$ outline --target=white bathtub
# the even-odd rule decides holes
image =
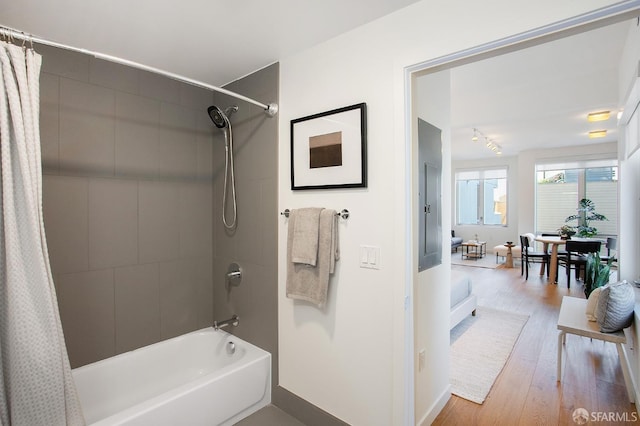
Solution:
[[[89,425],[99,426],[114,425],[195,425],[231,425],[270,403],[271,399],[271,354],[223,331],[215,331],[211,328],[206,328],[113,357],[74,369],[73,374],[86,420]],[[234,354],[230,349],[231,344],[235,346]]]

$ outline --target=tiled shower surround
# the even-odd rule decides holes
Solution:
[[[267,119],[259,108],[153,74],[79,54],[38,45],[36,50],[44,56],[41,83],[41,132],[43,167],[43,202],[46,233],[65,337],[72,368],[207,326],[236,312],[241,318],[241,325],[233,332],[273,353],[277,352],[277,261],[276,257],[277,197],[277,120]],[[224,145],[221,131],[211,123],[205,108],[221,102],[223,107],[234,101],[241,109],[233,118],[238,198],[238,228],[232,235],[225,232],[220,220],[224,167]],[[233,84],[231,89],[267,102],[277,101],[278,68],[276,64]],[[227,292],[224,285],[224,274],[230,261],[241,264],[244,274],[242,285]]]

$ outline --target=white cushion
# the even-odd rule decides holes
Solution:
[[[529,242],[529,246],[532,247],[534,246],[535,242],[535,235],[532,233],[525,233],[527,234],[523,234],[528,238]]]
[[[587,301],[586,312],[587,317],[589,321],[597,321],[596,312],[599,297],[603,287],[598,287],[591,292]]]

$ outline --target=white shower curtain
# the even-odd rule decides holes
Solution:
[[[49,264],[42,213],[42,186],[39,127],[39,78],[41,57],[31,49],[0,42],[0,140],[1,144],[0,231],[0,426],[77,425],[85,424],[72,377],[60,321],[55,290]]]

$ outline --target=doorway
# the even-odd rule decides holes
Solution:
[[[553,40],[557,40],[631,19],[636,15],[639,7],[638,2],[628,2],[623,11],[618,8],[603,9],[596,15],[582,16],[560,23],[493,43],[453,54],[407,68],[405,72],[407,84],[406,89],[406,111],[412,111],[411,126],[414,131],[417,118],[429,119],[429,117],[419,117],[410,105],[415,105],[420,101],[414,98],[417,79],[439,73],[451,75],[452,69],[493,57],[539,45]],[[449,165],[443,164],[443,206],[450,206],[443,211],[443,225],[443,237],[450,232],[446,225],[451,225],[451,195],[450,191],[451,161],[451,152],[445,148],[443,161]],[[425,413],[418,408],[419,404],[416,400],[416,423],[430,422],[429,413]],[[413,271],[408,271],[407,276],[414,278],[409,285],[413,288],[407,293],[416,295],[418,290],[417,286],[420,280]],[[422,384],[417,370],[413,376],[414,395],[418,398]],[[414,303],[414,336],[421,335],[420,322],[415,319],[420,306]],[[407,174],[412,175],[416,169],[410,154],[406,156]],[[408,135],[407,146],[415,147],[417,143],[415,134],[407,131]],[[414,342],[411,351],[412,360],[419,357],[420,345]],[[452,134],[444,130],[445,144],[452,150]],[[414,207],[412,211],[416,211],[418,200],[414,198],[410,201]],[[516,221],[516,233],[518,226],[528,226],[518,219]],[[451,260],[443,253],[445,266]],[[414,177],[406,177],[409,182],[418,182]],[[471,138],[471,128],[469,128],[469,138]],[[409,154],[414,148],[406,150]],[[410,193],[417,194],[417,189]],[[414,227],[418,221],[413,220]],[[418,233],[416,229],[412,236]]]

